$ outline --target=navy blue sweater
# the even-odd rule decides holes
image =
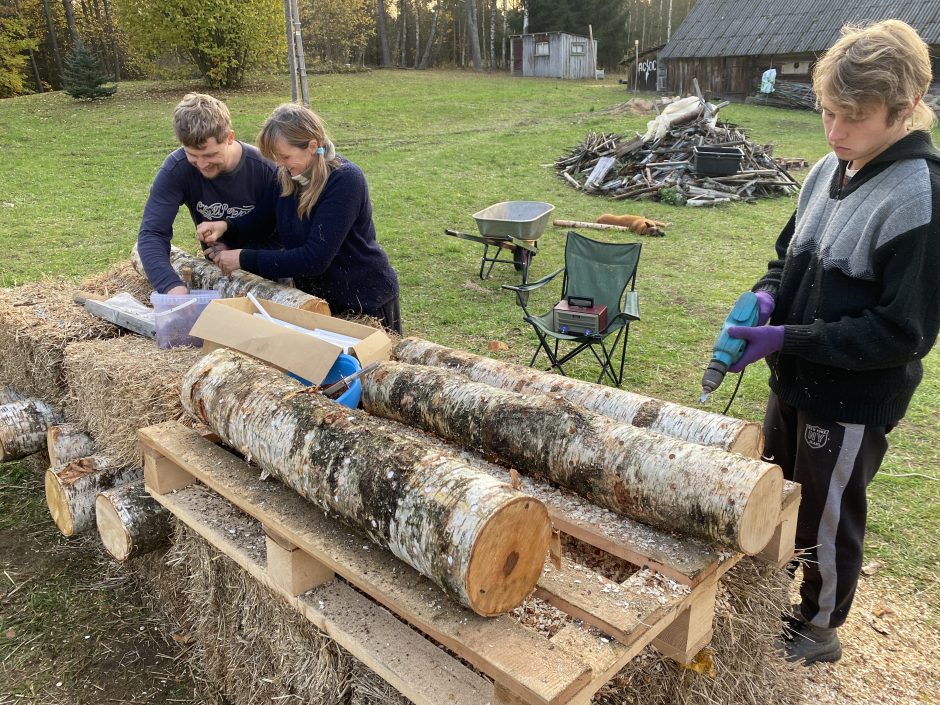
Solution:
[[[777,240],[777,256],[754,289],[771,292],[777,301],[770,323],[785,326],[783,350],[768,359],[772,373],[769,384],[782,401],[797,408],[837,421],[877,426],[890,425],[901,419],[922,376],[921,360],[933,346],[940,329],[940,155],[932,145],[928,133],[917,131],[909,134],[869,162],[843,186],[846,164],[831,153],[816,164],[803,185],[796,212]]]
[[[375,314],[383,306],[399,295],[398,280],[386,254],[377,241],[366,179],[360,168],[351,162],[341,159],[341,164],[331,173],[319,198],[310,214],[302,218],[297,213],[298,193],[285,197],[278,195],[275,208],[278,229],[284,249],[278,251],[251,249],[241,249],[240,267],[270,279],[292,277],[297,288],[325,299],[334,315],[345,313]],[[252,219],[244,219],[229,224],[238,231]]]
[[[183,283],[169,263],[170,244],[173,234],[173,224],[181,205],[187,206],[194,224],[214,220],[233,220],[252,212],[252,225],[232,234],[227,232],[222,241],[233,249],[244,247],[278,247],[274,210],[276,181],[276,167],[264,158],[255,147],[240,142],[243,155],[235,168],[212,179],[205,178],[187,159],[183,148],[177,149],[167,157],[156,176],[145,208],[138,237],[138,252],[149,280],[159,294]]]

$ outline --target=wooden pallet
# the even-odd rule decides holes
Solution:
[[[715,552],[715,561],[682,585],[651,569],[640,569],[621,584],[613,582],[584,567],[564,560],[559,568],[547,564],[535,595],[612,637],[572,623],[548,639],[507,615],[486,619],[450,601],[436,586],[386,551],[370,543],[278,482],[260,480],[258,470],[181,424],[170,422],[140,430],[147,490],[182,521],[283,599],[417,705],[468,704],[587,705],[594,694],[649,643],[671,658],[687,662],[710,640],[718,579],[740,556]],[[492,682],[436,646],[440,644],[490,678]]]

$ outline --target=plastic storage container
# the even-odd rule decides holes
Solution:
[[[160,294],[155,292],[151,294],[151,302],[154,308],[157,346],[162,349],[185,346],[198,347],[202,345],[202,339],[190,335],[191,330],[197,319],[212,299],[220,298],[220,292],[215,290],[193,290],[187,295],[174,295]]]
[[[355,357],[341,353],[327,374],[320,386],[325,387],[338,381],[342,378],[359,371],[362,367]],[[356,378],[350,384],[347,390],[333,400],[350,408],[357,408],[361,395],[361,384],[360,379]],[[306,386],[311,386],[311,382],[291,373],[287,373],[291,377],[296,379]]]
[[[693,147],[693,169],[697,174],[715,176],[730,175],[738,173],[743,156],[742,149],[735,147],[720,147],[704,145]]]

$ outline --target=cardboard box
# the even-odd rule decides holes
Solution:
[[[191,334],[204,340],[203,349],[208,352],[220,347],[228,347],[250,355],[316,384],[322,381],[343,349],[339,346],[287,328],[254,315],[258,311],[248,298],[238,297],[211,301],[192,328]],[[391,349],[391,339],[381,330],[320,314],[285,306],[265,300],[258,300],[270,316],[307,329],[322,329],[362,339],[348,351],[364,366],[370,362],[388,360]]]

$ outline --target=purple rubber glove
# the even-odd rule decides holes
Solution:
[[[729,367],[728,372],[740,372],[748,365],[782,349],[784,342],[784,326],[765,326],[760,327],[734,326],[728,328],[728,335],[735,338],[747,340],[747,345],[741,359]]]
[[[772,294],[766,291],[759,291],[754,293],[758,301],[759,314],[755,326],[762,326],[768,321],[775,307],[775,300]]]

